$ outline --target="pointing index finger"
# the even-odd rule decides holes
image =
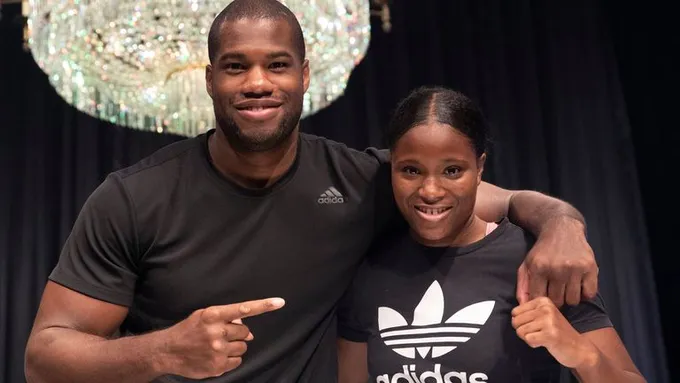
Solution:
[[[279,309],[285,305],[285,301],[281,298],[268,298],[266,299],[255,300],[232,304],[222,306],[218,306],[222,319],[229,322],[243,318],[254,316]]]

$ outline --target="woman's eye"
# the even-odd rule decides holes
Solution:
[[[412,166],[405,166],[402,170],[403,173],[411,175],[415,175],[419,174],[419,173],[418,169]]]
[[[446,169],[445,169],[444,173],[448,176],[455,176],[459,174],[460,172],[460,168],[455,167],[451,167]]]

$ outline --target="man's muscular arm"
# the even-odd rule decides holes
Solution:
[[[540,296],[549,296],[558,307],[565,303],[572,305],[578,304],[582,298],[593,299],[597,291],[597,280],[598,270],[593,251],[586,240],[585,221],[581,213],[571,205],[563,201],[538,192],[525,190],[515,191],[504,189],[482,181],[478,190],[475,212],[479,217],[487,221],[497,221],[505,216],[512,222],[533,234],[537,240],[518,270],[517,299],[523,303]]]
[[[238,367],[247,348],[246,342],[253,339],[253,335],[240,319],[275,310],[283,306],[284,302],[280,299],[267,299],[206,308],[195,311],[187,318],[171,327],[142,335],[112,339],[111,336],[120,325],[128,312],[127,308],[94,299],[71,290],[52,282],[48,282],[40,306],[27,346],[25,357],[25,373],[27,382],[34,383],[48,382],[54,383],[103,382],[147,382],[165,374],[178,375],[193,379],[203,379],[221,375]]]

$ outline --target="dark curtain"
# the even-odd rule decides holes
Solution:
[[[367,56],[351,76],[345,96],[324,110],[303,121],[302,130],[344,142],[353,147],[382,146],[382,129],[397,101],[419,85],[445,85],[465,92],[481,104],[493,126],[494,144],[485,179],[504,187],[534,189],[565,199],[581,210],[587,218],[589,239],[600,265],[600,286],[610,314],[635,362],[650,382],[669,382],[652,262],[631,129],[621,81],[612,24],[605,4],[592,1],[548,2],[521,0],[457,1],[453,0],[409,1],[391,1],[393,29],[389,34],[380,30],[380,20],[374,20],[371,44]],[[180,137],[138,131],[114,126],[77,112],[57,96],[29,54],[22,50],[21,29],[15,18],[19,8],[4,7],[0,27],[0,170],[3,176],[0,197],[0,381],[23,382],[23,353],[42,289],[83,202],[108,172],[132,163]]]
[[[680,312],[677,308],[680,291],[680,258],[673,249],[677,246],[677,218],[680,213],[677,203],[677,188],[673,188],[674,168],[680,161],[680,153],[677,149],[678,136],[678,90],[680,86],[680,57],[676,54],[680,49],[680,40],[677,29],[677,13],[672,2],[654,1],[641,5],[615,0],[607,0],[611,24],[629,119],[632,127],[642,197],[644,205],[650,246],[659,297],[661,321],[672,381],[680,381],[680,326]]]

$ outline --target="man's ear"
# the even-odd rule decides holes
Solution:
[[[305,59],[303,63],[303,80],[304,92],[307,92],[310,82],[310,75],[309,60]]]
[[[213,97],[212,80],[212,68],[211,64],[206,65],[205,74],[206,88],[207,92],[211,98]]]
[[[478,186],[480,184],[482,180],[482,176],[486,159],[487,158],[486,153],[483,153],[477,160],[478,173],[477,176],[477,182]]]

